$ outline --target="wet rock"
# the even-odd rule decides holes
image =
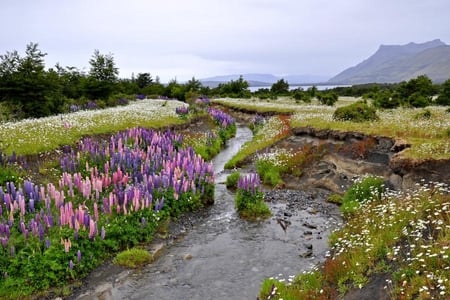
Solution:
[[[309,250],[312,250],[313,249],[313,245],[311,244],[304,244],[305,248]]]
[[[300,257],[305,258],[311,257],[313,255],[313,251],[309,249],[308,250],[304,252],[299,254]]]
[[[310,229],[317,229],[317,226],[315,225],[309,224],[311,223],[304,222],[302,225]]]

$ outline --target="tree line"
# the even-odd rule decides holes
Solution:
[[[223,83],[214,88],[203,86],[201,82],[194,78],[184,83],[180,83],[175,79],[163,85],[157,75],[154,79],[150,73],[140,73],[125,79],[118,77],[119,72],[112,54],[102,54],[96,49],[89,61],[89,72],[84,72],[75,67],[56,65],[51,68],[45,69],[44,57],[48,54],[41,51],[37,43],[28,43],[23,57],[16,50],[0,55],[0,121],[14,120],[32,117],[41,117],[83,109],[92,109],[127,104],[129,100],[157,97],[172,98],[189,102],[201,95],[211,97],[224,97],[247,98],[254,96],[263,99],[275,99],[280,96],[291,96],[298,102],[310,102],[314,98],[324,105],[333,105],[340,96],[355,96],[373,100],[374,105],[381,108],[390,108],[402,105],[406,106],[423,107],[431,104],[450,105],[450,79],[441,85],[434,85],[427,76],[423,75],[409,81],[396,84],[370,84],[336,88],[324,91],[320,91],[314,86],[306,90],[299,88],[290,91],[288,82],[281,78],[269,88],[263,88],[251,93],[248,83],[242,76],[238,79]],[[437,99],[432,97],[438,95]]]

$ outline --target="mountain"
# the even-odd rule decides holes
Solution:
[[[294,75],[276,76],[271,74],[253,73],[247,74],[242,74],[243,78],[248,82],[250,86],[269,86],[281,79],[286,80],[290,85],[326,82],[329,76],[312,75]],[[235,74],[227,75],[217,76],[200,79],[201,83],[205,86],[216,87],[218,84],[228,82],[232,80],[238,80],[241,75]]]
[[[380,83],[392,83],[404,81],[422,75],[426,75],[435,82],[442,82],[450,78],[450,46],[437,39],[420,44],[414,43],[409,43],[405,45],[381,45],[377,51],[367,59],[355,66],[347,69],[328,80],[329,83],[338,84],[352,84],[371,83],[375,82]]]

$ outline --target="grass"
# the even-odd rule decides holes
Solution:
[[[450,219],[449,215],[450,199],[450,190],[448,186],[438,183],[430,183],[421,185],[417,191],[409,193],[387,192],[383,194],[381,199],[365,202],[347,223],[344,227],[334,232],[330,237],[331,250],[323,266],[301,274],[290,282],[281,282],[275,278],[267,279],[262,285],[260,299],[328,299],[343,295],[353,288],[361,288],[368,283],[371,276],[384,275],[388,277],[383,287],[392,299],[444,299],[449,296],[450,282]]]
[[[153,258],[149,251],[139,248],[132,248],[121,252],[117,254],[116,258],[113,261],[115,264],[129,268],[136,268],[152,262]]]
[[[295,104],[295,100],[286,98],[279,100],[270,101],[238,99],[219,99],[214,102],[228,107],[258,112],[293,113],[290,124],[291,128],[305,127],[309,126],[317,129],[360,132],[370,135],[377,135],[404,139],[413,146],[401,154],[406,158],[419,159],[450,159],[450,115],[445,107],[429,106],[425,112],[421,109],[401,108],[377,111],[379,121],[361,122],[354,122],[333,120],[333,114],[337,107],[342,107],[358,100],[350,97],[341,97],[334,107],[319,105],[314,101],[310,104]],[[426,118],[418,117],[425,114]]]
[[[133,102],[126,106],[122,106],[98,110],[83,111],[67,114],[36,119],[28,119],[17,122],[9,122],[1,124],[0,129],[0,140],[2,149],[8,154],[14,152],[19,155],[36,154],[56,149],[63,145],[72,145],[84,136],[102,134],[108,134],[135,127],[160,128],[185,123],[190,120],[178,117],[175,112],[175,108],[183,103],[178,101],[152,100],[142,100]]]

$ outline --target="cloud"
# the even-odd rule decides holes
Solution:
[[[288,74],[301,73],[334,75],[368,57],[382,44],[404,44],[410,42],[423,42],[437,38],[450,42],[450,3],[446,0],[425,1],[411,0],[345,0],[327,1],[323,0],[305,1],[283,0],[192,0],[188,1],[170,0],[159,1],[153,0],[95,0],[62,1],[54,0],[15,0],[4,3],[0,12],[0,33],[2,37],[1,52],[16,50],[22,51],[28,42],[38,42],[44,52],[49,53],[46,59],[47,67],[59,63],[88,69],[88,61],[96,48],[103,53],[113,53],[118,67],[124,76],[145,71],[160,76],[163,81],[176,77],[183,80],[195,77],[233,73],[250,73],[254,72]]]

